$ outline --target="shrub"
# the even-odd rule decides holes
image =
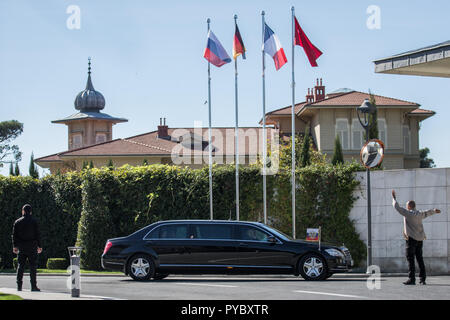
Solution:
[[[67,269],[69,265],[68,260],[65,258],[49,258],[46,265],[47,269],[54,270],[56,270]]]

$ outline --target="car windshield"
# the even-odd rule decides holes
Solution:
[[[270,227],[266,225],[263,226],[277,236],[284,240],[292,240],[294,239],[290,236],[272,227]]]

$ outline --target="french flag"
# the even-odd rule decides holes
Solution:
[[[231,59],[219,41],[210,29],[208,33],[208,38],[207,45],[204,52],[204,58],[214,65],[220,67],[225,64],[231,62]]]
[[[287,61],[284,51],[278,38],[267,24],[265,24],[264,31],[264,38],[263,51],[268,54],[272,57],[275,63],[276,70],[279,70]]]

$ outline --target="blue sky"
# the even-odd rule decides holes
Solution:
[[[290,7],[294,6],[301,26],[314,44],[325,53],[318,60],[319,68],[311,68],[301,48],[295,48],[297,91],[297,102],[303,101],[307,88],[313,86],[316,78],[322,78],[328,92],[343,87],[416,102],[424,108],[436,111],[436,116],[423,122],[420,133],[420,147],[428,146],[438,167],[450,167],[450,149],[446,141],[450,140],[447,79],[374,74],[373,60],[448,40],[450,2],[444,0],[428,2],[413,0],[383,1],[379,0],[265,1],[191,1],[41,0],[1,0],[0,5],[0,120],[16,119],[24,123],[24,133],[15,141],[24,153],[20,166],[23,173],[27,173],[31,151],[39,157],[67,150],[67,126],[50,122],[75,113],[73,102],[78,92],[85,88],[87,73],[87,57],[92,56],[92,74],[94,87],[105,96],[106,106],[103,111],[113,116],[126,117],[130,122],[114,126],[114,139],[156,130],[160,117],[166,117],[169,127],[189,127],[198,119],[208,126],[208,109],[204,103],[207,98],[207,64],[202,55],[206,42],[206,18],[212,18],[211,27],[230,55],[234,30],[233,16],[237,13],[240,31],[247,49],[247,61],[239,60],[240,102],[240,126],[256,126],[262,115],[261,78],[261,10],[265,10],[267,23],[279,37],[289,61],[291,56],[290,43],[291,32]],[[234,126],[234,69],[232,63],[219,68],[212,67],[212,126]],[[267,111],[289,105],[291,101],[291,69],[289,63],[277,72],[271,60],[267,57],[266,87]],[[366,11],[370,5],[377,5],[381,11],[381,30],[369,30],[365,24],[369,16]],[[80,29],[69,30],[65,24],[70,15],[65,12],[70,5],[77,5],[81,11]],[[7,165],[0,173],[8,174]]]

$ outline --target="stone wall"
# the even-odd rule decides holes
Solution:
[[[427,238],[424,242],[424,258],[428,274],[450,274],[450,239],[449,235],[450,227],[449,213],[450,207],[450,168],[440,168],[436,169],[420,169],[371,171],[372,222],[372,242],[373,264],[381,266],[381,272],[407,272],[407,265],[405,254],[405,241],[402,236],[403,218],[392,206],[391,190],[395,188],[400,206],[405,206],[408,200],[415,200],[417,208],[421,210],[439,208],[442,212],[429,217],[423,221]],[[361,181],[361,185],[355,193],[359,198],[356,202],[350,214],[351,218],[354,222],[362,240],[367,241],[367,209],[366,186],[366,172],[357,173],[357,179]]]

